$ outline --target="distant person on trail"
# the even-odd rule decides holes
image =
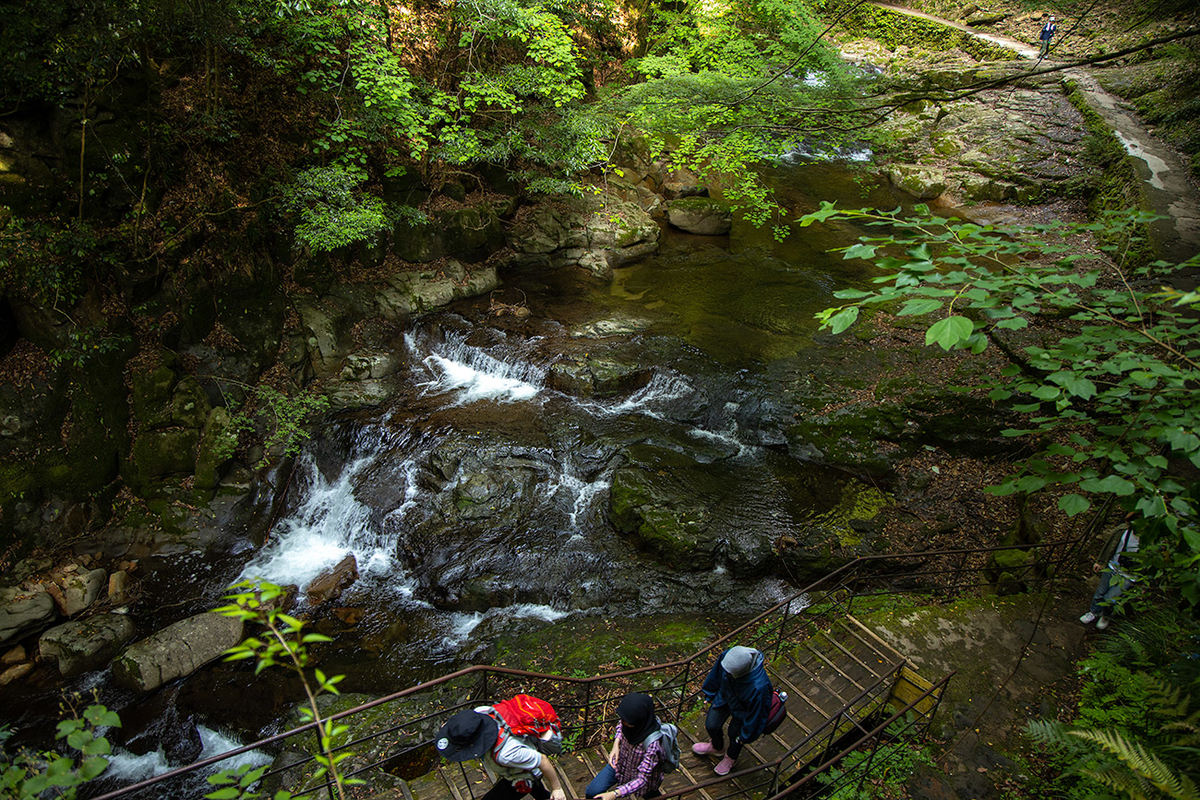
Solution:
[[[1137,553],[1139,546],[1139,540],[1130,523],[1132,514],[1126,516],[1126,523],[1110,537],[1093,567],[1093,571],[1100,573],[1099,583],[1088,611],[1080,617],[1080,622],[1086,625],[1095,621],[1098,630],[1105,630],[1110,624],[1113,601],[1137,579],[1131,571],[1128,563],[1121,560],[1123,555]]]
[[[702,685],[702,693],[712,702],[705,721],[705,727],[711,741],[694,744],[691,750],[698,755],[724,756],[713,770],[719,775],[726,775],[731,771],[744,745],[772,732],[787,715],[782,705],[787,695],[775,693],[765,669],[765,657],[759,650],[736,645],[722,653]],[[728,719],[730,744],[726,752],[723,728]]]
[[[1040,40],[1040,45],[1039,60],[1044,59],[1048,54],[1052,37],[1054,36],[1057,30],[1056,17],[1052,15],[1042,28],[1039,36]]]
[[[586,787],[585,797],[589,799],[614,800],[636,794],[648,799],[658,797],[665,770],[664,740],[660,722],[655,714],[652,698],[645,694],[631,693],[622,699],[617,709],[619,720],[612,748],[606,758],[607,764]]]
[[[516,736],[492,706],[482,706],[472,710],[464,709],[452,716],[439,731],[435,742],[438,752],[450,761],[459,762],[478,758],[495,784],[480,800],[516,800],[530,793],[537,800],[566,800],[557,771],[546,754],[539,751],[533,742],[538,737]]]

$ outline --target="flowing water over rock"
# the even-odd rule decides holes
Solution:
[[[210,609],[223,587],[243,576],[305,587],[352,553],[359,578],[316,617],[317,629],[336,638],[319,656],[325,673],[346,673],[345,689],[382,695],[470,661],[488,659],[493,642],[571,617],[655,614],[743,614],[759,610],[867,543],[853,521],[869,519],[887,499],[880,491],[840,472],[789,456],[784,431],[798,412],[807,356],[818,342],[812,314],[834,302],[833,291],[866,280],[865,267],[824,252],[852,242],[858,230],[800,230],[783,243],[739,223],[730,237],[695,237],[665,231],[661,253],[618,271],[610,285],[575,270],[505,274],[505,302],[522,301],[531,312],[526,318],[491,316],[486,297],[422,317],[404,335],[400,391],[377,411],[344,415],[318,433],[297,461],[278,521],[261,547],[233,535],[218,556],[181,553],[154,578],[164,597],[179,597],[177,616]],[[287,677],[253,676],[243,666],[212,666],[192,676],[162,704],[174,714],[177,744],[129,754],[129,773],[156,769],[222,729],[248,738],[281,725],[282,707],[298,697]],[[820,197],[857,205],[869,202],[841,168],[819,165],[780,174],[780,198],[799,215],[818,205],[805,186],[821,184]],[[134,715],[159,700],[137,700],[103,683],[104,700]],[[897,204],[889,194],[869,201],[887,207]],[[793,555],[786,561],[776,554],[782,540]],[[133,743],[147,728],[123,733]]]

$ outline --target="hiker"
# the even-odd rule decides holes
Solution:
[[[647,799],[658,797],[661,793],[659,789],[668,766],[668,754],[665,748],[669,742],[655,713],[652,698],[645,694],[630,693],[623,698],[617,708],[618,722],[614,741],[606,759],[607,763],[585,789],[585,797],[589,799],[613,800],[635,794]]]
[[[439,753],[450,761],[458,762],[478,758],[494,784],[481,800],[516,800],[529,793],[537,800],[565,800],[565,794],[556,770],[547,755],[539,751],[533,742],[536,737],[515,735],[492,706],[482,706],[471,710],[463,709],[450,718],[437,733],[436,746]]]
[[[1056,17],[1052,15],[1042,28],[1039,36],[1040,40],[1040,45],[1039,60],[1043,59],[1048,55],[1051,40],[1057,30]]]
[[[1137,579],[1130,570],[1128,563],[1122,563],[1121,557],[1126,554],[1137,553],[1140,541],[1131,524],[1133,513],[1126,515],[1124,525],[1113,533],[1105,545],[1098,560],[1093,565],[1093,572],[1100,573],[1099,583],[1092,600],[1089,610],[1080,617],[1080,622],[1086,625],[1095,621],[1098,630],[1105,630],[1111,623],[1110,613],[1115,599]]]
[[[726,775],[731,771],[744,745],[775,729],[786,715],[782,705],[787,696],[775,693],[765,669],[765,657],[759,650],[736,645],[722,653],[702,685],[702,693],[712,702],[704,723],[711,741],[694,744],[691,750],[698,755],[724,756],[714,769],[717,775]],[[726,752],[723,727],[729,719],[729,747]]]

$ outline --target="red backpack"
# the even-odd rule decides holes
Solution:
[[[508,736],[513,735],[523,738],[540,752],[553,755],[561,754],[562,747],[561,724],[556,711],[548,702],[529,695],[519,694],[508,700],[495,704],[491,715],[499,724],[499,731],[494,749],[498,751]]]

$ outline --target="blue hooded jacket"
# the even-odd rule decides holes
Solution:
[[[768,721],[773,688],[764,666],[765,658],[761,652],[756,651],[749,672],[742,677],[734,678],[722,668],[721,661],[729,650],[725,650],[717,660],[700,689],[714,707],[729,706],[733,716],[741,721],[740,740],[745,743],[752,742],[760,737]]]

